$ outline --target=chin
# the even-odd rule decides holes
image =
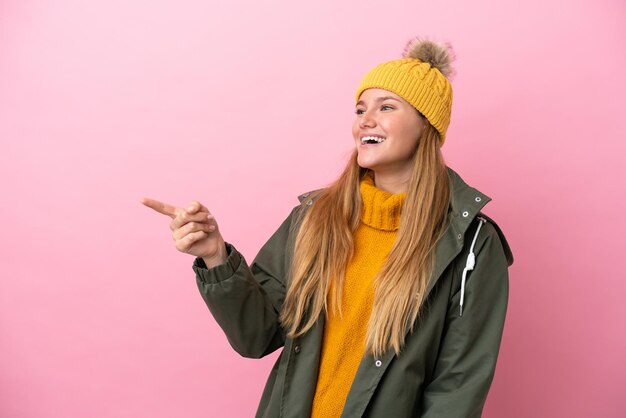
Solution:
[[[357,163],[361,168],[370,169],[371,169],[369,162],[365,160],[365,161],[359,156],[357,156]]]
[[[362,161],[357,159],[357,163],[361,168],[370,170],[375,171],[377,166],[375,163],[366,161]]]

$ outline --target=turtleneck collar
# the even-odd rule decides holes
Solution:
[[[373,228],[386,231],[395,231],[399,228],[401,211],[403,203],[406,197],[406,193],[402,193],[394,194],[383,190],[376,187],[374,183],[373,174],[370,172],[361,180],[360,189],[363,205],[361,217],[362,222]]]

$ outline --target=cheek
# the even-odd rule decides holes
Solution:
[[[417,120],[411,119],[410,121],[404,120],[402,124],[397,124],[400,128],[399,131],[405,138],[409,138],[413,141],[410,142],[418,142],[422,132],[423,128],[422,124]]]
[[[414,153],[418,146],[419,138],[421,134],[421,130],[414,125],[410,126],[405,125],[400,129],[398,130],[398,134],[402,139],[402,148],[405,152],[410,153]]]

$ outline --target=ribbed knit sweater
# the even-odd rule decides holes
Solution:
[[[359,184],[363,203],[360,226],[356,230],[354,238],[354,254],[346,268],[342,301],[342,317],[333,310],[329,300],[330,311],[325,323],[318,379],[312,409],[312,418],[340,417],[350,388],[365,350],[365,339],[368,323],[372,310],[374,298],[373,278],[383,265],[395,240],[400,221],[401,208],[405,198],[405,193],[393,194],[375,187],[372,177],[368,176]],[[331,284],[329,298],[334,290]]]

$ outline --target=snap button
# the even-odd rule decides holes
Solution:
[[[480,198],[479,196],[475,198],[476,203],[477,202],[480,202],[482,200],[481,197]]]
[[[310,199],[307,203],[308,206],[309,204],[309,206],[314,202],[311,200]]]
[[[469,214],[468,211],[464,211],[462,214],[463,217],[468,217]]]
[[[382,363],[382,361],[380,360],[376,360],[375,364],[377,368],[378,367],[381,367]]]
[[[459,239],[463,238],[462,237],[462,234],[458,234],[457,237]]]
[[[310,193],[305,193],[301,196],[305,198],[309,196]]]
[[[297,355],[301,350],[301,349],[299,345],[297,345],[294,347],[294,351]]]

